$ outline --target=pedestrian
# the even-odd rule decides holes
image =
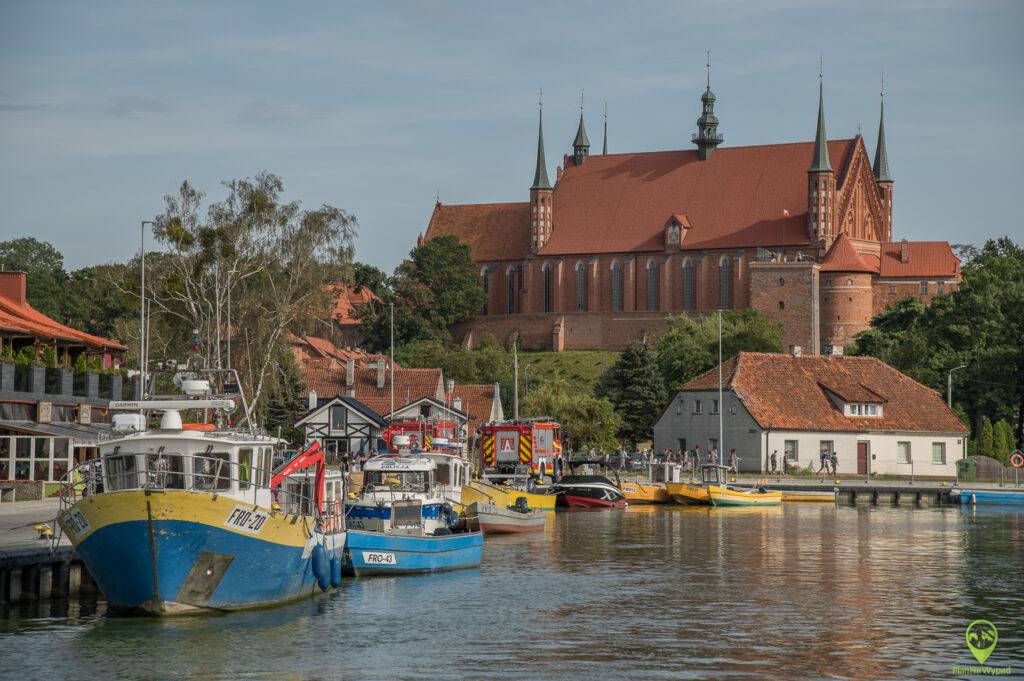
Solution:
[[[819,471],[822,475],[824,477],[827,472],[827,468],[829,461],[829,454],[827,448],[822,448],[820,454],[819,458],[820,462]]]
[[[770,469],[773,475],[777,472],[777,462],[778,464],[777,450],[774,450],[770,457]]]
[[[731,449],[728,461],[729,470],[734,473],[738,473],[738,463],[739,457],[737,457],[736,448]]]
[[[838,459],[837,452],[833,451],[830,458],[832,471],[832,475],[835,476],[837,475],[837,469]]]
[[[717,447],[712,447],[709,451],[708,462],[712,464],[717,464],[719,463]]]

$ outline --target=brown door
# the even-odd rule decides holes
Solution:
[[[869,447],[867,442],[857,442],[857,456],[858,474],[863,475],[868,475],[868,455]]]

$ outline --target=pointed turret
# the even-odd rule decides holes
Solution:
[[[602,154],[607,156],[608,152],[608,121],[607,106],[607,102],[605,102],[604,117],[604,128],[603,143]]]
[[[590,143],[585,129],[583,109],[583,95],[581,91],[580,112],[580,116],[578,128],[575,139],[573,143],[573,152],[575,164],[578,166],[582,165],[589,153]]]
[[[546,163],[543,136],[543,117],[542,104],[541,102],[539,113],[538,140],[535,175],[531,189],[550,189],[551,187],[546,168]]]
[[[823,107],[823,80],[819,73],[819,105],[817,126],[812,164],[808,172],[832,172],[832,168],[830,164],[826,134],[825,129],[825,121]]]
[[[710,61],[708,56],[707,69],[707,88],[701,97],[702,107],[702,113],[697,120],[698,132],[691,137],[692,142],[698,146],[698,155],[701,161],[707,160],[724,138],[716,131],[719,121],[714,113],[715,96],[710,89]]]
[[[887,155],[884,125],[884,88],[880,94],[881,99],[880,108],[880,116],[878,136],[874,159],[873,169],[876,181],[881,182],[893,182],[892,178],[890,174]]]

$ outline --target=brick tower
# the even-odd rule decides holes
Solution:
[[[874,175],[884,208],[883,213],[883,223],[880,237],[883,242],[891,242],[893,226],[892,218],[893,212],[893,180],[890,174],[886,148],[886,143],[884,127],[884,80],[883,87],[880,93],[880,117],[878,137],[873,166]]]
[[[823,107],[823,80],[819,73],[819,106],[817,126],[812,162],[808,172],[808,233],[811,243],[818,245],[819,257],[823,256],[829,249],[835,236],[836,224],[834,216],[836,189],[836,177],[830,162],[825,127],[825,121]]]
[[[547,174],[543,136],[543,112],[541,99],[539,103],[539,117],[538,140],[535,174],[530,191],[531,221],[531,253],[535,254],[546,244],[551,232],[552,224],[552,205],[553,191]]]

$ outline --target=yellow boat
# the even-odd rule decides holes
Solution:
[[[709,484],[708,492],[713,506],[776,506],[782,503],[782,492],[773,492],[732,489]]]
[[[666,485],[666,491],[673,501],[679,504],[690,505],[706,505],[710,504],[707,486],[700,483],[670,483]]]
[[[460,502],[466,507],[477,502],[484,504],[490,503],[502,508],[514,505],[517,497],[526,497],[528,508],[548,511],[554,511],[557,495],[531,493],[512,487],[495,485],[479,480],[473,480],[461,487]]]
[[[668,503],[672,498],[666,488],[666,484],[648,482],[644,483],[637,481],[626,481],[621,483],[619,487],[629,503]]]
[[[823,490],[817,491],[782,490],[782,502],[817,502],[834,503],[836,500],[836,492]]]

